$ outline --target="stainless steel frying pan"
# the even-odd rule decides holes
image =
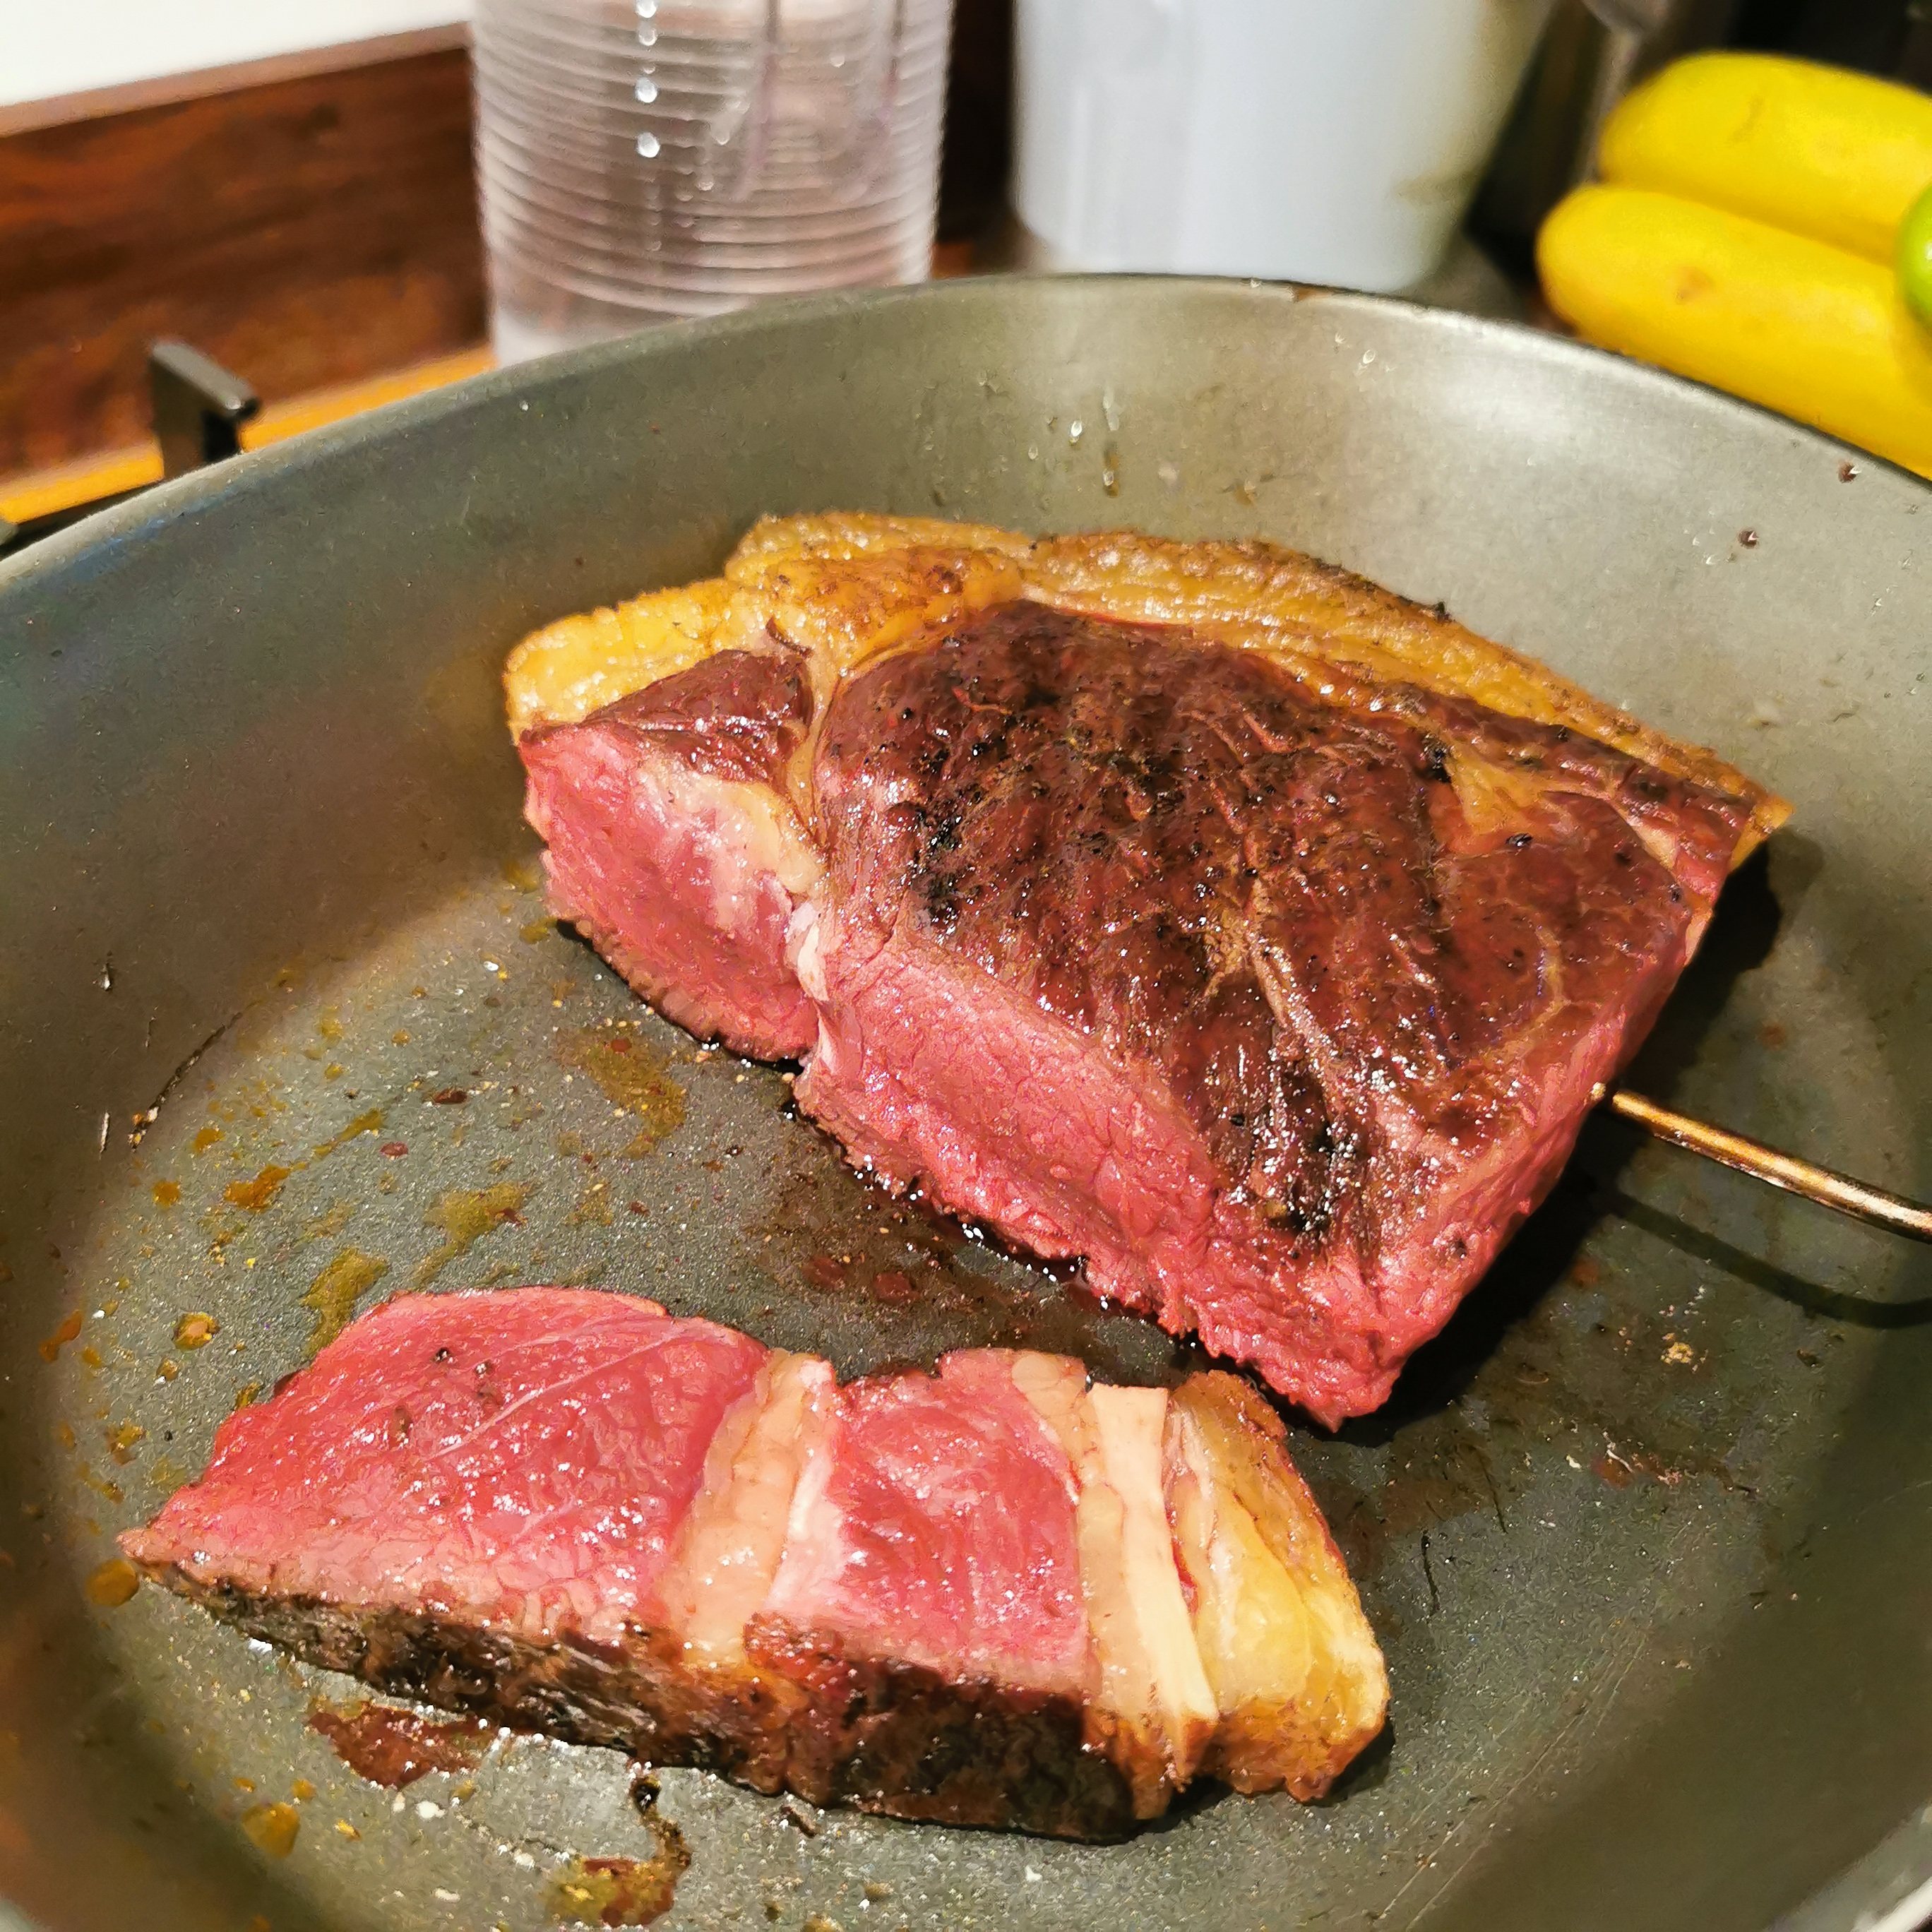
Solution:
[[[230,465],[98,519],[0,572],[0,1894],[46,1928],[533,1928],[573,1856],[644,1856],[674,1825],[691,1853],[668,1924],[686,1927],[1766,1928],[1904,1927],[1932,1868],[1932,1256],[1595,1120],[1558,1192],[1378,1416],[1294,1444],[1354,1564],[1396,1686],[1391,1735],[1322,1806],[1210,1794],[1129,1845],[1096,1850],[805,1811],[692,1773],[664,1775],[652,1827],[616,1757],[520,1740],[394,1796],[352,1776],[306,1722],[312,1702],[350,1694],[148,1591],[118,1604],[110,1538],[200,1466],[220,1417],[298,1365],[330,1321],[392,1290],[543,1278],[635,1288],[859,1369],[1021,1338],[1130,1379],[1172,1372],[1164,1338],[861,1186],[762,1070],[696,1049],[543,921],[496,683],[507,645],[538,620],[708,570],[758,513],[836,506],[1286,540],[1432,602],[1748,767],[1796,802],[1792,825],[1730,887],[1707,943],[1632,1076],[1644,1090],[1912,1193],[1932,1192],[1932,492],[1894,470],[1710,394],[1551,339],[1381,301],[1218,284],[1004,280],[771,309],[495,375]],[[624,1028],[632,1055],[586,1047]]]

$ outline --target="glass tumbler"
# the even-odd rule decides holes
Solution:
[[[771,294],[923,280],[930,272],[951,0],[476,0],[473,16],[477,153],[497,356],[507,362],[628,332],[654,321],[712,314]]]

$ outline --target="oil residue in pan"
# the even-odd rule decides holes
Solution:
[[[347,1706],[356,1688],[264,1652],[121,1574],[109,1538],[201,1466],[214,1427],[385,1292],[548,1280],[626,1288],[832,1358],[848,1375],[982,1343],[1067,1351],[1113,1379],[1159,1380],[1198,1361],[1154,1329],[850,1173],[831,1144],[788,1108],[784,1075],[700,1046],[644,1010],[585,948],[541,920],[520,861],[342,967],[290,966],[186,1072],[142,1136],[88,1286],[45,1342],[67,1474],[54,1502],[125,1690],[104,1731],[194,1807],[283,1847],[302,1894],[328,1923],[363,1924],[374,1886],[401,1923],[537,1925],[631,1886],[650,1905],[668,1830],[690,1863],[672,1877],[678,1923],[770,1902],[783,1922],[969,1924],[962,1900],[1000,1893],[1038,1901],[1042,1924],[1156,1923],[1132,1906],[1250,1860],[1258,1912],[1360,1897],[1366,1862],[1396,1894],[1424,1852],[1498,1802],[1565,1722],[1636,1722],[1690,1651],[1698,1604],[1748,1608],[1789,1422],[1844,1390],[1859,1339],[1660,1247],[1592,1180],[1623,1154],[1587,1139],[1576,1168],[1480,1295],[1407,1375],[1389,1409],[1330,1437],[1297,1426],[1293,1446],[1357,1570],[1396,1685],[1393,1732],[1327,1807],[1208,1798],[1160,1832],[1106,1853],[986,1834],[940,1834],[849,1814],[812,1818],[694,1773],[665,1772],[656,1823],[632,1810],[620,1758],[528,1740],[415,1774],[408,1795],[357,1777],[310,1725],[312,1700]]]
[[[671,1909],[680,1880],[692,1864],[691,1854],[680,1831],[657,1810],[658,1784],[655,1778],[640,1778],[630,1787],[640,1820],[654,1844],[650,1856],[644,1857],[574,1856],[551,1877],[548,1902],[552,1918],[560,1923],[634,1928],[652,1923]]]

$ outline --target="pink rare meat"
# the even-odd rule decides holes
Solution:
[[[1118,1836],[1206,1770],[1243,1787],[1318,1794],[1380,1726],[1387,1691],[1380,1657],[1318,1514],[1282,1453],[1280,1423],[1227,1376],[1193,1377],[1175,1390],[1090,1389],[1078,1362],[1025,1352],[975,1351],[946,1358],[936,1374],[872,1378],[841,1390],[826,1364],[634,1298],[567,1288],[402,1297],[361,1318],[268,1399],[221,1422],[206,1472],[121,1542],[144,1574],[249,1632],[379,1688],[550,1735],[897,1815],[1082,1837]]]
[[[1091,1650],[1075,1532],[1076,1484],[1065,1450],[1015,1384],[1005,1356],[976,1351],[945,1358],[937,1375],[860,1381],[844,1390],[826,1443],[794,1499],[792,1533],[766,1610],[800,1629],[834,1635],[859,1654],[890,1656],[1034,1688],[1080,1695],[1088,1686]]]
[[[274,1400],[239,1409],[220,1424],[208,1471],[126,1544],[136,1560],[176,1562],[193,1575],[254,1592],[432,1610],[538,1638],[568,1628],[596,1640],[614,1638],[642,1615],[694,1495],[722,1420],[752,1394],[768,1352],[750,1337],[706,1322],[674,1320],[653,1303],[576,1288],[522,1291],[511,1324],[494,1297],[398,1297],[355,1323]]]

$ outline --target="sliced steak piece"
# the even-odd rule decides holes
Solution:
[[[913,521],[831,517],[760,527],[700,602],[732,646],[693,665],[687,632],[666,655],[644,616],[634,655],[597,659],[596,689],[634,680],[635,695],[586,716],[584,665],[544,633],[512,662],[512,713],[553,720],[521,740],[558,897],[637,986],[674,1016],[746,1048],[803,1057],[799,1102],[890,1186],[912,1185],[1043,1256],[1082,1256],[1093,1285],[1244,1363],[1326,1423],[1374,1408],[1556,1179],[1592,1100],[1642,1040],[1700,936],[1728,870],[1785,809],[1709,753],[1672,743],[1534,664],[1360,581],[1262,545],[1165,545],[1129,536],[1025,541],[982,531]],[[730,760],[738,821],[784,825],[778,845],[735,834],[732,905],[755,899],[758,921],[719,914],[710,877],[660,862],[681,805],[665,766]],[[615,878],[634,848],[649,882],[592,904],[576,850],[589,825]],[[767,693],[760,760],[741,756],[748,700],[722,723],[710,680]],[[602,802],[630,771],[660,804],[642,832]],[[711,948],[701,968],[684,964],[692,927]],[[717,813],[707,802],[688,836],[712,840]]]
[[[853,1654],[886,1658],[1080,1699],[1091,1688],[1092,1661],[1075,1524],[1078,1489],[1064,1448],[1013,1382],[1007,1358],[996,1352],[972,1352],[944,1358],[934,1376],[908,1375],[859,1382],[842,1392],[826,1438],[793,1500],[790,1536],[765,1610],[801,1632],[830,1639]]]
[[[767,1364],[761,1401],[733,1410],[721,1426],[708,1456],[706,1478],[691,1507],[671,1561],[657,1582],[655,1619],[680,1635],[686,1662],[730,1675],[745,1665],[746,1626],[765,1606],[785,1549],[799,1477],[837,1412],[836,1382],[829,1364],[812,1357],[778,1354]]]
[[[248,1631],[385,1690],[559,1736],[899,1816],[1106,1838],[1158,1813],[1205,1762],[1224,1762],[1247,1787],[1322,1790],[1382,1724],[1386,1678],[1353,1592],[1333,1553],[1276,1436],[1179,1436],[1190,1392],[1090,1389],[1077,1363],[989,1350],[948,1357],[937,1372],[837,1386],[827,1366],[628,1297],[536,1288],[398,1299],[360,1318],[272,1397],[224,1420],[207,1472],[122,1544],[144,1572]],[[1244,1504],[1286,1556],[1250,1586],[1215,1554]],[[1308,1638],[1286,1666],[1245,1655],[1243,1632],[1276,1633],[1299,1610]],[[1184,1576],[1176,1552],[1198,1546],[1219,1580],[1211,1591]],[[1168,1515],[1178,1471],[1191,1516]]]
[[[197,1580],[266,1598],[301,1598],[443,1614],[541,1641],[566,1630],[593,1642],[613,1641],[643,1615],[704,1475],[707,1453],[724,1417],[755,1400],[769,1352],[748,1336],[708,1322],[675,1320],[654,1303],[580,1289],[530,1290],[504,1303],[489,1296],[398,1297],[362,1318],[270,1401],[248,1406],[223,1423],[205,1476],[172,1498],[154,1525],[128,1539],[136,1560],[176,1563]],[[613,1440],[626,1445],[622,1460],[605,1453]]]
[[[1078,1836],[1112,1836],[1164,1807],[1165,1796],[1136,1813],[1133,1750],[1110,1751],[1089,1719],[1097,1686],[1076,1528],[1078,1490],[1064,1450],[1013,1383],[1010,1358],[994,1351],[949,1356],[932,1377],[911,1375],[860,1382],[842,1391],[795,1495],[784,1552],[765,1608],[747,1630],[752,1656],[772,1671],[811,1687],[812,1714],[796,1727],[799,1781],[818,1793],[864,1804],[884,1793],[901,1814],[984,1825],[1009,1822],[1016,1786],[1036,1813],[1076,1820]]]
[[[1164,1442],[1167,1495],[1178,1559],[1193,1607],[1192,1628],[1217,1718],[1202,1768],[1245,1792],[1285,1787],[1304,1799],[1322,1792],[1358,1751],[1364,1685],[1377,1681],[1380,1657],[1364,1624],[1349,1613],[1346,1570],[1324,1520],[1284,1450],[1282,1421],[1245,1382],[1228,1373],[1192,1376],[1173,1394]]]
[[[1218,1708],[1202,1666],[1168,1513],[1162,1444],[1170,1397],[1166,1390],[1088,1388],[1078,1365],[1058,1358],[1024,1354],[1009,1358],[1012,1378],[1062,1444],[1077,1485],[1081,1577],[1094,1638],[1094,1688],[1090,1727],[1130,1768],[1136,1811],[1152,1816],[1196,1773],[1216,1726]]]
[[[523,741],[530,821],[547,842],[550,904],[559,916],[574,922],[638,992],[690,1030],[754,1056],[797,1058],[815,1037],[816,1017],[787,960],[790,926],[798,905],[818,882],[820,863],[783,792],[784,774],[807,723],[808,692],[796,658],[730,650],[604,708],[580,726],[537,730]]]

